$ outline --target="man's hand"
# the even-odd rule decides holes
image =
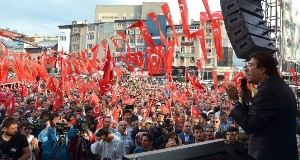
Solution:
[[[245,91],[240,88],[238,91],[238,93],[239,97],[244,98],[245,98],[246,103],[247,102],[252,101],[252,98],[253,100],[251,89],[250,91],[247,87],[246,90],[247,91]]]
[[[237,89],[234,83],[232,82],[228,82],[224,87],[227,93],[227,95],[230,101],[231,100],[239,100],[238,90]]]

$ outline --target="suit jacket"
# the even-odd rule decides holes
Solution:
[[[188,142],[186,141],[185,140],[185,136],[183,131],[182,133],[178,134],[178,137],[181,138],[182,142],[182,144],[186,144]],[[190,133],[188,140],[189,142],[189,140],[193,140],[194,138],[193,133]]]
[[[231,117],[242,127],[245,132],[249,134],[249,154],[257,160],[294,160],[298,159],[297,155],[296,134],[296,101],[295,96],[287,84],[277,74],[271,76],[260,85],[251,105],[248,108],[239,103],[234,108],[229,115]]]

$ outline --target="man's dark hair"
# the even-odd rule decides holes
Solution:
[[[30,128],[30,123],[28,122],[24,122],[20,124],[20,129],[22,129],[22,127]]]
[[[77,102],[76,101],[72,101],[71,100],[70,105],[77,105]]]
[[[28,105],[32,102],[36,102],[35,101],[34,99],[28,99],[27,101],[27,105]]]
[[[90,106],[86,106],[85,109],[85,113],[88,113],[86,112],[90,111],[94,109]]]
[[[123,113],[124,116],[126,113],[130,113],[131,115],[131,110],[127,109],[125,109]]]
[[[154,142],[154,137],[152,133],[146,132],[148,133],[145,133],[142,135],[148,137],[149,142]]]
[[[205,119],[203,120],[207,121],[207,114],[203,113],[198,114],[200,115]]]
[[[227,132],[235,132],[239,133],[239,129],[235,127],[228,127]]]
[[[12,124],[18,124],[18,121],[11,117],[7,117],[3,122],[3,127],[9,128]]]
[[[203,133],[203,129],[199,124],[193,127],[193,132],[195,132],[195,130],[201,130]]]
[[[108,137],[109,131],[106,129],[101,128],[101,130],[100,128],[96,134],[96,136],[98,136],[99,137],[104,135],[104,136]]]
[[[277,67],[278,63],[276,59],[274,58],[272,54],[260,52],[256,52],[256,53],[251,54],[249,58],[249,60],[253,58],[258,61],[256,66],[258,68],[264,67],[266,68],[266,72],[264,72],[268,75],[278,74]]]

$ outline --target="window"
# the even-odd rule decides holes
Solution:
[[[211,39],[206,39],[205,42],[206,40],[206,45],[211,46],[211,41],[212,43]]]
[[[89,52],[88,54],[88,58],[92,58],[92,53]]]
[[[185,36],[182,36],[181,39],[182,42],[185,42]]]
[[[88,40],[93,40],[94,38],[94,34],[89,34],[88,36]]]
[[[206,29],[206,35],[211,35],[212,31],[212,29]]]
[[[181,53],[185,53],[185,47],[181,47]]]
[[[190,63],[195,63],[195,58],[193,57],[190,58]]]
[[[75,50],[79,49],[79,45],[73,45],[73,49]]]
[[[135,52],[135,48],[131,48],[131,52]]]
[[[195,47],[193,45],[191,48],[191,53],[195,53]]]
[[[95,26],[88,26],[88,31],[95,31]]]
[[[77,28],[73,28],[73,32],[80,32],[80,29],[76,27]]]
[[[78,41],[79,40],[79,36],[78,35],[74,35],[73,37],[72,35],[72,41]]]
[[[125,23],[123,22],[118,22],[118,26],[125,26]]]
[[[142,39],[137,39],[137,43],[144,43],[144,40]]]
[[[184,57],[181,57],[180,59],[180,63],[183,64],[184,62]]]
[[[211,49],[206,49],[207,56],[212,56]]]
[[[168,37],[168,41],[171,41],[171,37]]]
[[[87,44],[87,49],[91,49],[94,45],[95,44]]]
[[[66,36],[60,36],[59,40],[60,38],[60,41],[66,41]]]
[[[131,43],[135,43],[135,39],[129,39],[128,42]]]
[[[126,17],[123,17],[123,20],[126,20]]]

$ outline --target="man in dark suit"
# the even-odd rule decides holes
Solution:
[[[298,159],[297,154],[297,149],[295,132],[296,126],[296,101],[295,96],[289,87],[279,75],[276,68],[277,62],[271,54],[263,53],[255,53],[250,56],[249,61],[245,69],[247,80],[250,83],[257,85],[257,92],[253,98],[249,89],[240,90],[239,95],[237,89],[233,83],[228,83],[226,89],[229,99],[233,101],[233,106],[234,108],[229,115],[229,117],[233,118],[238,125],[242,127],[245,132],[249,134],[249,154],[257,160],[294,160]],[[239,101],[239,96],[247,103],[243,105]]]
[[[191,127],[192,127],[192,126],[191,122],[187,121],[184,123],[183,130],[183,132],[179,134],[178,135],[179,139],[180,137],[182,141],[182,144],[186,144],[189,140],[193,140],[194,138]]]

